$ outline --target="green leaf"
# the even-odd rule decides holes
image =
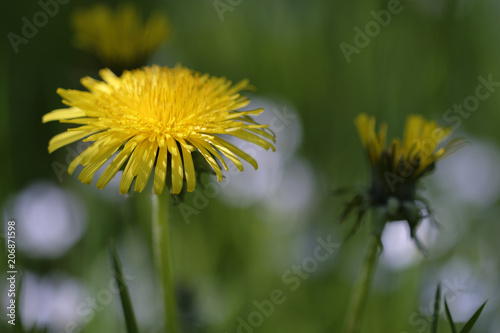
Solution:
[[[35,324],[30,331],[30,333],[46,333],[48,332],[48,328],[47,327],[39,328],[37,323],[35,323]]]
[[[468,333],[470,332],[481,313],[487,302],[488,301],[485,301],[469,320],[465,325],[460,332],[461,333]]]
[[[358,192],[361,190],[363,190],[358,186],[345,186],[347,187],[343,187],[333,190],[330,191],[330,194],[334,196],[339,196],[351,193],[355,191]]]
[[[360,194],[356,194],[347,204],[346,202],[345,207],[340,217],[339,218],[339,223],[342,223],[350,214],[355,208],[360,206],[363,202],[364,197]]]
[[[439,318],[440,305],[441,295],[441,285],[442,284],[438,283],[434,304],[434,312],[432,318],[431,329],[431,333],[437,333],[438,322]]]
[[[449,321],[452,333],[457,333],[457,331],[452,318],[447,302],[445,297],[445,310],[448,321]]]
[[[358,213],[357,218],[350,231],[345,238],[344,242],[348,240],[353,236],[354,236],[357,231],[361,225],[362,220],[369,207],[370,206],[364,207],[364,205],[358,208]]]
[[[133,308],[128,289],[123,272],[121,262],[116,250],[113,240],[109,244],[111,258],[113,265],[113,273],[116,279],[119,290],[120,297],[125,319],[126,323],[127,333],[138,333],[139,331],[137,325]]]

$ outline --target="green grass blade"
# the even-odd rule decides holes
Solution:
[[[123,272],[121,262],[115,247],[114,242],[110,241],[109,248],[110,246],[110,252],[113,265],[113,272],[116,279],[119,290],[120,297],[125,319],[126,323],[127,333],[137,333],[139,332],[133,308],[128,289]]]
[[[457,333],[457,330],[454,324],[449,308],[445,297],[445,310],[448,321],[449,321],[452,333]]]
[[[35,323],[35,324],[30,331],[30,333],[46,333],[48,332],[48,328],[47,327],[39,328],[37,323]]]
[[[431,329],[431,333],[437,333],[438,322],[439,318],[440,305],[441,295],[441,285],[442,284],[438,283],[434,304],[434,312],[432,318]]]
[[[461,333],[468,333],[470,332],[481,313],[486,304],[487,301],[485,301],[481,306],[474,314],[465,325],[460,332]]]

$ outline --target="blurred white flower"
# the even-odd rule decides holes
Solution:
[[[382,234],[382,242],[384,245],[384,249],[381,256],[381,263],[387,267],[394,270],[398,270],[406,268],[414,264],[420,260],[421,256],[412,239],[411,238],[409,228],[405,221],[397,221],[395,222],[387,223]]]
[[[83,318],[77,314],[77,307],[84,301],[86,293],[84,287],[76,280],[65,276],[57,275],[53,275],[45,277],[40,277],[26,271],[23,278],[20,301],[20,309],[24,327],[32,327],[36,324],[38,328],[48,327],[50,331],[61,332],[65,332],[68,327],[73,327],[72,331],[77,328],[81,322]]]
[[[243,173],[229,172],[222,186],[222,199],[232,205],[245,207],[257,204],[264,208],[282,216],[294,216],[307,210],[313,205],[316,182],[313,170],[307,161],[296,156],[296,151],[300,145],[302,137],[302,126],[298,114],[292,106],[285,102],[278,102],[263,98],[253,97],[248,109],[263,107],[265,111],[258,118],[259,122],[269,124],[271,129],[276,135],[276,152],[268,152],[244,142],[233,141],[233,143],[259,161],[259,169],[255,172],[247,172]]]
[[[452,315],[455,322],[466,322],[486,299],[496,291],[496,284],[490,282],[482,276],[477,274],[477,270],[473,264],[462,259],[453,259],[438,268],[438,270],[428,280],[433,282],[428,284],[422,290],[421,297],[423,302],[430,303],[434,303],[429,301],[434,299],[437,281],[441,282],[441,288],[442,296],[446,298]],[[494,306],[491,309],[485,308],[482,317],[488,313]],[[432,306],[429,306],[427,310],[428,314],[432,313]]]
[[[58,257],[62,255],[80,239],[86,226],[86,215],[81,202],[73,193],[47,182],[38,182],[31,185],[9,201],[5,209],[8,215],[6,218],[16,220],[16,247],[30,257]]]
[[[471,143],[458,152],[441,162],[431,180],[437,187],[446,192],[448,200],[454,202],[454,206],[459,208],[466,204],[471,204],[480,208],[485,208],[497,201],[500,196],[500,175],[497,168],[500,164],[500,152],[493,144],[475,139],[470,139]]]

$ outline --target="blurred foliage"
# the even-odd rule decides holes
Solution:
[[[317,202],[306,220],[291,220],[287,225],[267,221],[258,207],[235,208],[215,198],[186,224],[179,209],[172,209],[176,278],[184,332],[236,332],[241,317],[245,320],[256,310],[255,301],[270,300],[273,289],[283,290],[285,298],[254,332],[337,332],[343,321],[352,283],[360,266],[368,229],[364,228],[310,276],[299,280],[300,286],[293,292],[281,275],[313,253],[317,237],[329,235],[339,244],[349,230],[335,224],[343,202],[328,194],[335,188],[365,183],[368,167],[353,124],[354,116],[363,111],[389,122],[389,137],[400,136],[404,120],[409,113],[419,113],[446,126],[445,111],[475,92],[479,76],[500,80],[500,35],[499,6],[496,2],[464,0],[452,7],[451,0],[401,1],[401,10],[348,64],[339,46],[342,41],[354,45],[355,27],[363,28],[374,18],[370,12],[387,9],[387,2],[378,0],[342,1],[242,1],[224,14],[221,22],[212,0],[151,1],[137,2],[146,14],[153,10],[165,11],[173,27],[172,36],[149,62],[172,66],[179,63],[199,71],[227,77],[235,81],[246,78],[257,87],[257,95],[286,99],[295,106],[303,123],[303,140],[299,154],[311,163],[318,181]],[[49,139],[67,127],[60,124],[41,125],[42,115],[63,105],[55,92],[58,87],[82,89],[78,79],[87,75],[97,78],[97,60],[73,46],[69,19],[76,8],[91,5],[97,1],[74,0],[59,6],[58,13],[15,53],[6,36],[10,32],[21,34],[23,16],[29,19],[41,8],[37,1],[4,2],[0,62],[0,144],[2,152],[0,198],[2,203],[35,181],[48,180],[60,184],[53,161],[67,166],[70,158],[64,148],[49,156],[46,149]],[[84,236],[64,255],[55,259],[37,259],[19,251],[17,258],[24,269],[45,277],[54,272],[62,272],[81,281],[90,297],[105,287],[112,275],[107,253],[107,241],[114,237],[126,272],[136,277],[128,283],[141,332],[159,332],[163,322],[154,315],[162,312],[152,273],[149,196],[134,194],[112,198],[64,173],[60,185],[75,192],[85,204],[89,222]],[[423,291],[434,286],[440,269],[457,258],[466,263],[475,276],[480,276],[491,263],[482,255],[498,253],[498,204],[497,200],[474,217],[458,221],[459,237],[452,249],[399,271],[379,268],[366,311],[362,332],[421,332],[430,330],[431,319],[420,312],[433,298]],[[458,134],[499,144],[500,93],[495,92],[466,118],[460,118]],[[117,296],[111,305],[96,313],[83,332],[122,332],[126,328]],[[497,300],[488,304],[472,332],[494,332],[499,306]],[[498,262],[488,269],[488,276],[499,276]],[[191,204],[197,194],[186,194],[185,200]],[[6,319],[1,318],[0,331],[7,330]],[[5,271],[3,245],[0,275]],[[454,206],[444,205],[436,211],[453,210]],[[437,332],[449,332],[442,324]]]

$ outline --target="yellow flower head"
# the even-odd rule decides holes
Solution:
[[[80,48],[96,55],[104,66],[108,66],[128,69],[142,66],[147,58],[154,52],[170,33],[170,27],[166,17],[161,14],[152,14],[144,24],[137,9],[132,4],[126,4],[114,10],[104,5],[96,5],[88,9],[78,9],[73,16],[72,21],[75,32],[75,44]]]
[[[402,142],[399,138],[393,139],[389,147],[386,147],[387,124],[383,123],[380,127],[377,134],[375,130],[375,117],[364,114],[360,114],[355,121],[361,141],[369,156],[370,162],[373,166],[379,166],[386,172],[391,172],[402,177],[409,178],[417,178],[428,171],[432,170],[436,161],[443,157],[457,146],[459,140],[454,140],[444,147],[438,148],[441,142],[447,138],[451,133],[451,128],[447,127],[439,127],[435,121],[426,121],[422,116],[416,115],[411,115],[407,118]]]
[[[126,71],[118,78],[108,69],[101,70],[100,75],[104,81],[99,81],[86,76],[80,81],[89,91],[68,90],[59,88],[57,92],[69,107],[55,110],[43,116],[43,122],[58,120],[63,123],[69,123],[81,125],[55,136],[50,140],[48,148],[50,152],[81,139],[92,144],[71,162],[68,169],[70,175],[79,164],[85,166],[78,177],[83,183],[90,184],[96,171],[118,152],[98,180],[97,187],[101,190],[126,162],[118,191],[123,194],[127,193],[135,177],[135,191],[141,192],[145,187],[154,166],[154,190],[158,195],[164,190],[167,174],[171,175],[172,194],[179,194],[186,180],[187,191],[194,191],[196,183],[195,168],[192,154],[197,150],[216,173],[218,181],[223,180],[219,162],[228,170],[223,156],[235,164],[239,171],[243,170],[242,158],[257,169],[257,162],[250,156],[220,136],[229,135],[258,145],[266,149],[273,148],[274,135],[266,129],[267,125],[260,125],[249,116],[259,114],[264,110],[236,111],[249,103],[249,99],[239,92],[251,87],[246,79],[234,85],[226,79],[201,74],[180,66],[173,68],[154,66],[138,70]]]
[[[435,121],[428,121],[418,115],[411,115],[407,118],[403,136],[403,140],[393,139],[390,145],[386,147],[387,125],[382,123],[377,133],[375,127],[375,118],[361,113],[355,120],[360,139],[368,155],[371,166],[371,186],[365,190],[358,191],[346,205],[340,219],[342,221],[353,212],[357,211],[357,220],[350,234],[351,235],[356,231],[367,211],[371,209],[377,209],[377,217],[373,232],[380,236],[386,222],[401,220],[407,221],[413,238],[418,246],[423,249],[416,235],[417,228],[422,219],[429,217],[431,210],[426,201],[416,196],[418,180],[424,175],[434,169],[436,162],[462,146],[465,141],[461,139],[454,139],[442,147],[442,143],[451,133],[451,128],[438,126]]]

